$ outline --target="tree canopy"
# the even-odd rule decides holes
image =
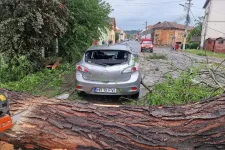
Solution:
[[[196,21],[195,19],[196,25],[195,23],[195,28],[192,30],[190,32],[187,37],[187,39],[189,42],[191,38],[194,37],[201,36],[202,26],[203,17],[199,17]]]
[[[75,58],[80,55],[77,55],[81,53],[93,42],[93,39],[97,39],[101,36],[101,32],[106,32],[105,27],[108,27],[109,20],[108,16],[111,10],[110,5],[107,3],[103,1],[99,0],[75,0],[77,1],[71,0],[67,0],[66,6],[67,5],[70,11],[70,17],[68,30],[64,36],[60,41],[60,54],[72,60],[77,59]]]
[[[108,22],[108,15],[110,11],[110,5],[100,0],[28,0],[0,0],[0,53],[5,53],[13,55],[32,55],[39,56],[43,47],[48,51],[48,47],[50,47],[52,42],[54,38],[59,38],[60,42],[60,46],[63,50],[62,53],[65,57],[71,54],[76,50],[91,43],[92,39],[98,39],[101,33],[99,29],[104,29]]]
[[[67,31],[69,15],[69,11],[67,7],[63,7],[63,3],[58,0],[47,0],[49,1],[43,0],[0,0],[0,52],[3,53],[3,52],[12,54],[13,55],[33,55],[35,52],[37,55],[41,53],[41,47],[47,47],[54,38],[63,36],[66,31]]]
[[[106,27],[108,27],[109,22],[109,18],[108,16],[111,10],[110,5],[102,0],[28,0],[0,0],[0,69],[0,77],[4,71],[4,74],[13,74],[12,64],[16,68],[27,68],[31,66],[36,69],[17,69],[16,74],[21,74],[18,72],[22,72],[23,76],[27,74],[32,70],[38,70],[44,65],[42,55],[44,52],[48,58],[55,55],[56,39],[59,41],[59,50],[58,57],[64,57],[66,61],[73,61],[78,58],[87,47],[91,45],[92,41],[100,37],[102,31],[106,31]],[[25,66],[23,62],[27,62]]]

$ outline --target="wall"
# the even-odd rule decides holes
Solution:
[[[214,50],[215,40],[208,40],[210,39],[206,40],[204,48],[205,49],[213,52]]]
[[[110,31],[109,29],[108,38],[109,40],[113,41],[113,45],[115,42],[115,33],[113,25]]]
[[[222,43],[221,40],[223,39],[220,39],[216,41],[215,46],[214,52],[221,53],[225,53],[225,42],[224,38]]]
[[[108,38],[109,30],[110,29],[106,28],[106,32],[103,32],[101,29],[101,34],[102,34],[98,42],[98,45],[102,45],[102,43],[104,40],[107,44],[108,41]]]
[[[201,41],[201,47],[203,47],[204,43],[204,39],[210,38],[212,38],[225,37],[225,0],[211,0],[208,5],[205,9],[205,18],[204,18],[202,34]],[[205,38],[204,37],[205,34]]]
[[[184,38],[185,31],[181,30],[176,30],[175,33],[175,42],[182,42],[183,44]]]
[[[183,30],[179,30],[165,29],[166,30],[162,29],[158,29],[160,30],[155,30],[154,37],[154,44],[159,45],[172,45],[173,43],[173,39],[171,38],[175,37],[175,42],[183,42],[184,37],[182,36],[184,36],[184,32]]]

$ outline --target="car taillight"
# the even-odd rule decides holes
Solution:
[[[131,66],[133,67],[129,67],[125,69],[122,73],[129,73],[138,71],[138,67],[136,66]]]
[[[81,86],[77,86],[76,89],[82,89],[82,87]]]
[[[80,65],[77,65],[76,68],[77,70],[83,72],[88,73],[89,72],[88,68],[85,67]]]
[[[137,88],[136,87],[132,87],[131,90],[133,91],[137,91]]]

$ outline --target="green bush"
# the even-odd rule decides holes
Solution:
[[[189,47],[191,49],[198,49],[200,45],[199,43],[191,43]]]
[[[185,49],[189,49],[190,47],[190,45],[189,44],[185,44]],[[182,43],[180,48],[183,49],[183,45]]]

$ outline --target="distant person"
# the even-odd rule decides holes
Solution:
[[[110,39],[108,43],[109,45],[113,44],[113,41],[111,40]]]

